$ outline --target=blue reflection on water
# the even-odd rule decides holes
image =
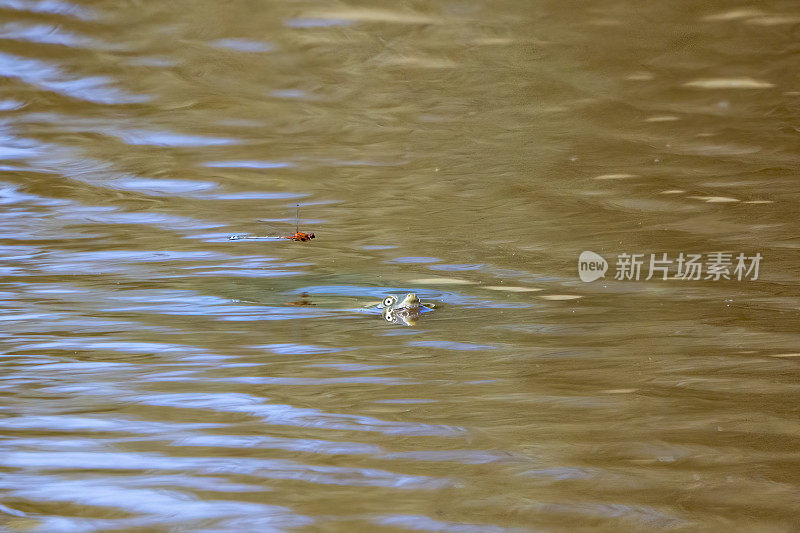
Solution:
[[[411,256],[407,257],[401,257],[392,259],[388,262],[394,263],[409,264],[416,264],[433,263],[441,261],[441,259],[434,257],[422,257]]]
[[[284,25],[288,27],[299,28],[312,28],[319,27],[342,26],[354,24],[353,22],[348,20],[332,18],[319,18],[297,17],[295,18],[291,18],[284,20]]]
[[[118,137],[128,144],[150,146],[181,147],[197,147],[227,145],[238,143],[237,139],[184,134],[182,134],[166,131],[152,131],[137,129],[121,129],[107,132],[110,134]]]
[[[69,503],[82,506],[93,506],[109,509],[120,509],[139,516],[109,519],[82,519],[42,516],[37,518],[43,522],[43,531],[96,531],[146,525],[155,525],[163,521],[171,522],[178,519],[185,526],[187,521],[211,521],[224,524],[234,524],[245,516],[249,527],[298,527],[314,523],[311,518],[296,514],[286,507],[256,503],[208,499],[200,500],[189,497],[189,493],[174,489],[180,487],[192,491],[199,487],[211,485],[208,490],[239,492],[246,490],[259,490],[254,486],[232,483],[217,476],[212,484],[207,476],[144,476],[136,478],[117,476],[100,479],[88,476],[78,480],[74,480],[55,475],[35,475],[13,474],[0,481],[0,487],[17,498]],[[93,457],[100,460],[101,454],[69,454],[77,464],[71,468],[97,469],[89,464]],[[108,458],[119,467],[134,458],[132,453]],[[134,461],[142,470],[148,470],[145,459],[145,463]],[[25,460],[25,455],[19,455],[16,460]],[[209,474],[217,473],[209,467]],[[258,529],[262,531],[274,531],[274,529]],[[102,464],[113,468],[114,464]]]
[[[213,161],[204,163],[204,166],[215,168],[249,168],[260,169],[283,168],[287,168],[293,166],[292,163],[284,161],[270,161],[248,160],[233,160],[229,161]]]
[[[91,20],[96,18],[96,14],[87,8],[78,6],[70,3],[57,0],[0,0],[0,8],[19,11],[25,11],[33,13],[56,14],[70,16],[82,20]]]
[[[404,529],[412,531],[421,531],[463,533],[523,533],[531,530],[525,529],[509,528],[489,525],[487,524],[471,524],[440,521],[424,515],[406,515],[397,514],[393,515],[384,515],[376,517],[372,520],[377,524],[393,528]]]
[[[276,98],[299,99],[303,99],[308,97],[308,93],[302,90],[296,89],[286,89],[284,90],[274,90],[269,93]]]
[[[254,53],[265,52],[271,51],[273,47],[270,43],[238,38],[228,38],[224,39],[219,39],[211,43],[213,46],[230,49],[238,51]]]
[[[300,355],[319,354],[341,352],[352,348],[340,348],[308,345],[293,343],[276,343],[274,344],[253,346],[251,348],[268,350],[274,353],[282,355]]]
[[[6,53],[0,52],[0,77],[14,78],[29,84],[73,98],[100,104],[119,104],[142,103],[150,100],[150,96],[132,94],[113,86],[113,80],[105,76],[96,76],[82,77],[64,72],[61,68],[49,63],[37,59],[24,58]]]
[[[425,288],[401,287],[373,287],[353,285],[323,285],[321,286],[306,286],[288,292],[288,294],[298,294],[307,293],[312,295],[329,294],[352,296],[367,298],[381,298],[389,294],[403,294],[413,292],[417,294],[423,302],[430,300],[442,302],[467,308],[496,309],[518,309],[531,307],[534,305],[522,302],[500,301],[490,300],[462,294],[457,292],[437,290]],[[364,302],[367,304],[376,302]]]
[[[217,183],[193,180],[171,179],[126,178],[112,181],[108,184],[111,187],[123,189],[138,190],[146,192],[167,193],[173,194],[178,193],[184,193],[212,189],[218,187]]]
[[[140,396],[129,396],[123,399],[147,405],[191,409],[206,409],[211,411],[244,413],[261,418],[268,424],[323,429],[376,432],[388,435],[458,437],[465,433],[464,429],[456,426],[382,420],[374,417],[341,413],[331,413],[313,408],[300,408],[285,404],[273,404],[265,403],[263,398],[241,393],[167,393],[161,394],[154,393]]]
[[[9,23],[0,26],[0,39],[6,39],[33,42],[45,44],[54,44],[73,47],[99,47],[108,48],[108,45],[104,43],[98,43],[94,40],[84,36],[77,35],[67,32],[56,26],[40,24],[36,25],[27,25],[16,23]]]

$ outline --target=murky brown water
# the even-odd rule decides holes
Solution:
[[[797,70],[800,12],[795,2],[437,2],[348,4],[323,2],[71,2],[60,0],[0,0],[0,348],[0,528],[24,531],[446,531],[705,530],[790,531],[797,527],[800,494],[798,177],[800,173],[800,87]],[[719,252],[762,256],[758,279],[730,280],[645,279],[650,256]],[[384,296],[412,291],[441,306],[410,328],[390,324],[360,308]],[[227,240],[233,234],[269,234],[262,219],[291,235],[296,202],[302,203],[301,228],[318,235],[312,242]],[[610,262],[606,278],[585,284],[578,277],[577,258],[586,249]],[[618,255],[644,253],[640,280],[614,281]]]

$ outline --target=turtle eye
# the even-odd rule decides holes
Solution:
[[[394,296],[387,296],[383,301],[383,305],[387,307],[388,307],[394,304],[397,300]]]
[[[384,314],[384,317],[386,321],[393,322],[394,320],[394,312],[392,309],[388,309]]]

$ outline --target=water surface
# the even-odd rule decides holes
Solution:
[[[798,282],[798,170],[797,5],[789,1],[723,2],[371,2],[145,2],[0,0],[0,447],[0,527],[13,531],[191,530],[196,531],[573,531],[577,529],[790,531],[796,526],[800,468]],[[617,254],[709,253],[762,254],[758,280],[613,280]],[[410,292],[440,305],[411,328],[392,325],[360,309],[386,295]],[[577,257],[590,249],[612,263],[605,279],[583,284],[577,276]],[[301,203],[301,229],[317,233],[314,241],[227,240],[231,234],[289,235],[295,232],[295,203]]]

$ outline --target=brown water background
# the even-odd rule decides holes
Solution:
[[[420,531],[455,532],[617,530],[796,531],[800,496],[798,179],[800,168],[800,11],[796,2],[582,1],[281,2],[0,0],[0,529],[12,531]],[[618,254],[718,253],[762,254],[758,280],[613,280]],[[412,291],[440,307],[413,327],[394,326],[360,308],[385,296]],[[294,204],[301,203],[301,229],[317,233],[313,242],[227,240],[232,234],[262,234],[295,232]],[[578,277],[577,258],[588,249],[610,262],[606,278],[585,284]]]

